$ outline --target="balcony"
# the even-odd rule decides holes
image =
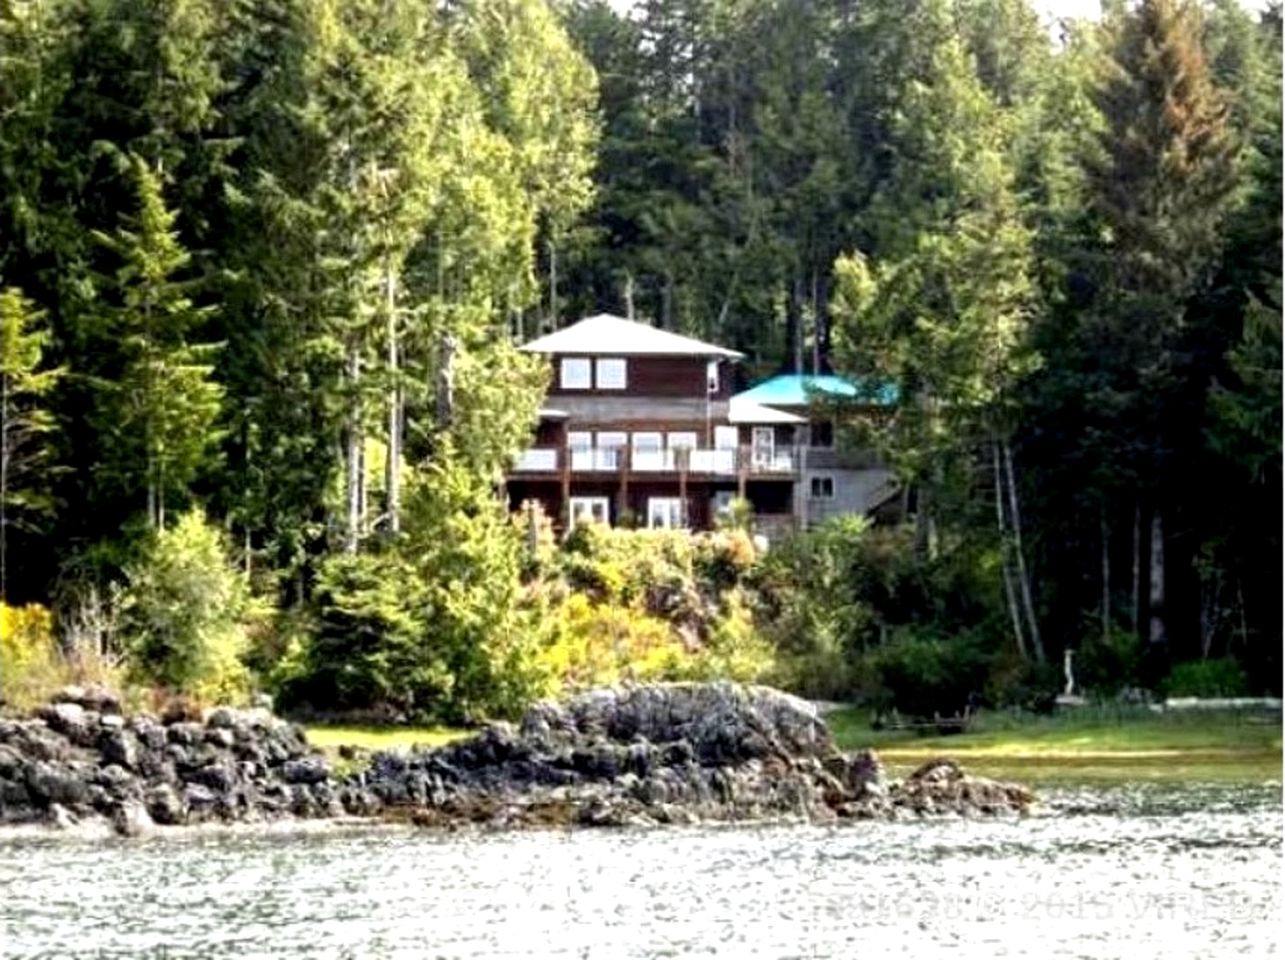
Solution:
[[[514,473],[547,473],[556,472],[559,468],[558,448],[544,447],[542,448],[530,448],[521,452],[516,459],[513,469]]]
[[[734,477],[741,473],[750,478],[793,479],[797,474],[799,460],[793,450],[763,450],[744,445],[738,449],[726,448],[631,449],[627,447],[585,448],[563,451],[555,447],[534,447],[521,452],[515,460],[514,474],[558,474],[566,464],[572,473],[617,474],[626,471],[633,474],[677,474]]]

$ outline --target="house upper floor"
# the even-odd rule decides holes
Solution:
[[[731,365],[743,357],[739,352],[613,315],[598,314],[522,345],[523,351],[548,357],[552,365],[549,404],[573,412],[609,416],[629,410],[642,397],[657,404],[656,411],[672,410],[680,416],[695,404],[725,403],[731,395]]]
[[[552,365],[550,385],[533,446],[519,457],[513,472],[518,475],[607,472],[688,473],[715,477],[737,474],[795,480],[806,463],[860,469],[868,464],[840,462],[829,416],[813,406],[818,393],[850,398],[857,389],[839,377],[777,376],[743,393],[732,394],[732,367],[743,356],[736,351],[604,313],[529,342],[521,349],[547,357]]]

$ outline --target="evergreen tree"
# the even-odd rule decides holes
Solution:
[[[43,315],[16,287],[0,290],[0,599],[8,597],[8,549],[11,531],[29,530],[38,517],[47,516],[54,506],[48,492],[49,434],[55,426],[46,398],[61,371],[46,368],[42,362],[48,339],[47,330],[43,329]]]
[[[190,256],[182,247],[175,229],[175,214],[166,208],[159,179],[139,156],[132,158],[139,210],[113,235],[97,234],[99,241],[116,253],[123,262],[114,277],[112,302],[104,308],[103,322],[109,335],[119,340],[125,365],[118,380],[100,383],[102,396],[96,419],[100,431],[110,442],[102,448],[108,480],[127,492],[145,490],[148,527],[164,529],[167,505],[186,499],[192,482],[208,464],[219,435],[215,428],[224,388],[212,380],[214,345],[188,342],[213,311],[192,302],[190,281],[180,276],[190,265]]]

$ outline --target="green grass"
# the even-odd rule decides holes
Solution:
[[[408,749],[415,746],[436,747],[468,735],[471,731],[445,727],[386,727],[318,725],[305,727],[308,740],[311,744],[329,752],[337,751],[340,746],[351,746],[373,751],[377,750]]]
[[[1044,718],[983,712],[966,734],[922,736],[914,731],[872,731],[868,712],[857,708],[842,709],[826,717],[842,750],[873,746],[895,772],[902,772],[930,757],[945,754],[955,757],[977,774],[1033,782],[1264,782],[1281,780],[1281,730],[1279,717],[1227,712],[1156,714],[1136,708],[1087,708]]]
[[[1282,780],[1281,730],[1278,718],[1232,712],[1155,714],[1138,708],[1089,708],[1053,716],[1016,716],[999,713],[981,713],[967,734],[922,736],[913,731],[872,731],[868,710],[844,708],[825,717],[841,750],[874,747],[895,774],[903,774],[930,757],[948,755],[959,759],[972,773],[1032,783],[1219,782],[1259,783]],[[309,741],[333,756],[343,744],[371,750],[408,749],[414,746],[437,746],[470,734],[468,730],[444,727],[366,727],[321,725],[306,727]]]

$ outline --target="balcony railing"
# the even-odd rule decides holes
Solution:
[[[558,468],[558,448],[546,447],[544,448],[530,448],[521,452],[517,457],[514,467],[514,472],[556,472]]]
[[[614,448],[583,448],[563,451],[555,447],[534,447],[519,453],[514,466],[514,473],[557,473],[565,463],[574,473],[615,473],[625,470],[636,473],[675,473],[685,471],[691,474],[735,476],[742,468],[747,476],[787,476],[796,473],[799,461],[793,450],[755,450],[746,444],[737,449],[725,448],[656,449],[636,450],[626,447]]]
[[[621,461],[620,450],[616,448],[592,448],[588,449],[574,449],[570,451],[570,463],[572,471],[588,471],[592,472],[615,471],[619,469]]]

